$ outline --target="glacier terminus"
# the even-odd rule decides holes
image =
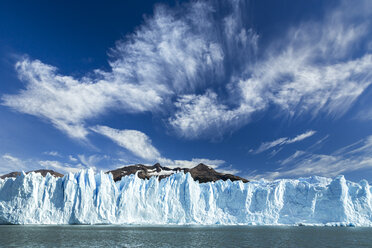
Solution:
[[[0,179],[0,224],[135,224],[156,225],[160,224],[201,225],[327,225],[354,226],[372,226],[372,208],[371,187],[365,179],[357,183],[346,180],[342,175],[333,179],[317,176],[295,179],[283,179],[272,181],[261,180],[244,183],[240,181],[221,181],[202,183],[194,181],[190,174],[181,172],[160,180],[156,177],[141,179],[136,175],[125,176],[115,183],[111,174],[101,172],[96,174],[91,168],[75,173],[70,173],[61,178],[54,177],[49,174],[45,177],[37,173],[22,174],[15,178]]]

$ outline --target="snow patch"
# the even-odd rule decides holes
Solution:
[[[168,170],[170,171],[165,170],[161,170],[160,172],[153,171],[153,172],[148,173],[149,175],[154,176],[169,175],[171,175],[175,173],[174,171]]]

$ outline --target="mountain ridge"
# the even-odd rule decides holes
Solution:
[[[38,170],[34,170],[25,172],[27,174],[28,174],[32,172],[39,173],[43,176],[45,177],[47,174],[48,173],[55,177],[63,177],[64,175],[60,173],[53,170],[39,169]],[[4,175],[0,176],[0,179],[4,179],[10,177],[16,177],[21,175],[23,173],[19,171],[15,171]]]
[[[170,176],[171,175],[178,172],[190,173],[192,177],[195,181],[199,181],[199,183],[214,182],[220,180],[227,181],[225,180],[237,181],[241,181],[244,183],[250,182],[247,179],[237,176],[230,174],[217,172],[211,167],[201,163],[196,166],[192,168],[184,168],[180,167],[174,168],[164,167],[157,163],[151,166],[140,164],[131,165],[122,167],[117,169],[107,171],[106,174],[111,173],[113,176],[114,181],[119,181],[122,177],[131,175],[137,173],[137,176],[142,179],[149,179],[154,176],[157,176],[160,180]],[[64,175],[55,171],[51,170],[40,169],[26,172],[27,175],[32,172],[39,173],[45,177],[48,173],[55,177],[63,177]],[[0,176],[1,180],[10,177],[16,177],[22,174],[20,172],[16,171]]]

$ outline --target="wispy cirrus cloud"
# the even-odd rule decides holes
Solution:
[[[55,151],[47,151],[42,154],[45,154],[51,156],[57,157],[61,157],[61,154],[59,152]]]
[[[19,76],[26,83],[25,88],[14,95],[2,95],[2,104],[21,112],[45,119],[74,139],[85,139],[88,133],[87,122],[111,110],[119,110],[121,114],[151,112],[160,118],[164,118],[167,125],[177,135],[187,139],[218,138],[243,126],[252,120],[252,114],[265,111],[271,106],[277,106],[279,115],[297,116],[306,114],[315,116],[322,112],[333,119],[345,114],[366,88],[371,84],[372,72],[372,55],[367,52],[356,56],[350,56],[356,46],[361,46],[370,32],[371,7],[367,0],[354,3],[342,1],[339,6],[332,10],[321,20],[303,22],[287,31],[286,35],[275,40],[264,51],[260,49],[259,36],[246,19],[250,2],[242,0],[221,1],[206,0],[187,3],[173,8],[157,5],[152,17],[148,17],[134,32],[118,42],[110,51],[109,64],[111,68],[107,71],[97,70],[80,78],[59,74],[57,68],[39,61],[25,58],[17,62],[16,69]]]
[[[109,72],[98,70],[81,78],[75,78],[59,74],[56,68],[36,60],[24,59],[19,61],[16,66],[19,77],[26,82],[26,88],[15,95],[6,95],[2,97],[3,104],[21,112],[33,115],[48,120],[57,128],[63,131],[73,138],[84,139],[87,134],[86,121],[100,115],[109,109],[117,109],[137,113],[161,110],[171,116],[174,108],[172,101],[173,97],[192,93],[229,81],[230,74],[234,71],[241,71],[247,60],[257,47],[258,36],[249,27],[249,23],[245,23],[242,18],[247,7],[246,1],[235,1],[220,3],[216,1],[199,1],[187,3],[172,9],[160,5],[155,8],[153,16],[145,19],[145,23],[138,27],[136,31],[125,39],[117,42],[115,47],[110,50],[110,63],[111,68]],[[227,61],[230,67],[225,66]]]
[[[226,128],[229,127],[231,132],[240,127],[248,121],[250,117],[249,112],[253,112],[253,109],[245,108],[241,107],[236,109],[229,109],[229,107],[220,102],[216,93],[209,91],[203,95],[185,95],[178,99],[175,105],[178,109],[174,116],[169,118],[168,120],[170,124],[180,136],[190,139],[205,138],[203,137],[220,138],[225,133],[227,132]]]
[[[26,161],[13,155],[6,153],[0,157],[0,175],[8,173],[14,171],[28,171],[31,165]]]
[[[240,172],[230,166],[226,166],[224,160],[213,159],[199,158],[194,158],[190,160],[175,160],[167,158],[161,155],[157,148],[153,145],[151,139],[144,133],[137,130],[120,130],[112,128],[105,126],[98,126],[90,128],[95,132],[99,134],[103,135],[110,139],[118,145],[126,149],[131,152],[136,156],[150,163],[158,162],[165,166],[174,168],[179,167],[187,168],[191,168],[201,163],[203,163],[222,172],[229,173],[235,173]],[[126,163],[131,164],[127,160]]]
[[[88,169],[80,164],[76,165],[78,166],[73,166],[67,163],[65,163],[55,160],[43,160],[38,162],[43,168],[56,171],[57,172],[64,174],[70,172],[75,173],[83,169]]]
[[[32,61],[27,58],[16,63],[16,67],[19,77],[27,82],[26,89],[22,90],[16,95],[4,95],[2,98],[3,104],[13,108],[21,112],[37,116],[48,120],[59,129],[65,132],[72,138],[85,138],[88,132],[84,125],[85,120],[99,115],[109,108],[114,107],[119,104],[123,108],[133,112],[139,112],[150,110],[161,102],[161,99],[154,90],[141,86],[123,82],[108,81],[97,76],[97,78],[83,78],[79,80],[69,76],[64,76],[57,73],[57,68],[43,63],[37,60]]]
[[[330,135],[328,134],[326,135],[322,138],[317,141],[306,149],[309,151],[313,151],[321,148],[325,142],[329,139]]]
[[[78,161],[78,159],[72,155],[70,155],[69,156],[68,155],[69,161],[76,162]]]
[[[158,150],[152,145],[152,141],[147,135],[139,131],[135,130],[120,130],[112,128],[105,126],[97,126],[90,129],[109,138],[117,144],[122,147],[130,151],[137,156],[148,161],[153,161],[159,158],[160,154]]]
[[[267,142],[262,143],[256,150],[251,150],[249,151],[255,154],[261,153],[277,146],[283,146],[289,144],[295,143],[301,141],[310,137],[316,133],[317,132],[313,130],[309,130],[304,133],[300,134],[293,138],[284,137],[277,139],[273,141]]]
[[[251,63],[245,62],[246,70],[237,75],[227,83],[227,87],[229,94],[228,98],[222,98],[209,92],[203,95],[181,96],[176,104],[177,110],[174,115],[169,119],[171,124],[180,135],[192,139],[224,133],[230,130],[244,125],[252,120],[251,114],[264,111],[270,106],[276,106],[280,115],[298,116],[308,114],[314,117],[321,113],[332,118],[337,118],[345,114],[361,94],[372,83],[372,55],[367,52],[358,57],[350,56],[357,43],[363,45],[369,33],[371,11],[365,10],[369,3],[362,1],[352,6],[347,2],[342,2],[339,7],[330,12],[323,20],[315,22],[305,22],[289,30],[287,35],[273,43],[272,47],[267,48],[264,58]],[[215,116],[221,116],[217,126],[214,122]],[[359,15],[356,9],[360,10]],[[360,19],[361,14],[364,19]]]
[[[306,132],[296,136],[297,137],[291,138],[293,139],[288,139],[286,142],[286,144],[289,144],[301,141],[310,137],[316,133],[316,131],[312,130],[310,130]]]
[[[345,173],[365,169],[372,169],[372,136],[369,136],[353,144],[341,148],[330,154],[320,154],[303,151],[297,151],[293,154],[281,162],[281,167],[274,171],[271,171],[260,174],[252,174],[248,177],[255,179],[264,178],[268,179],[285,178],[291,178],[295,177],[316,175],[320,176],[333,177]]]
[[[50,156],[58,157],[58,159],[52,160],[40,160],[32,158],[33,159],[27,158],[28,159],[17,157],[13,155],[7,153],[0,156],[0,175],[6,174],[11,172],[20,171],[28,172],[28,171],[40,169],[42,168],[54,170],[61,173],[76,172],[82,169],[92,168],[96,170],[96,167],[92,164],[85,164],[77,160],[72,162],[76,163],[71,163],[63,162],[63,156],[58,153],[58,156],[52,155]],[[97,156],[89,156],[87,160],[92,161],[92,157],[96,158]]]
[[[107,164],[111,164],[109,165],[112,166],[112,164],[117,162],[116,160],[107,155],[97,154],[78,154],[74,156],[71,155],[67,156],[62,156],[58,159],[50,160],[43,160],[33,161],[34,164],[38,164],[47,169],[51,169],[64,174],[71,172],[75,173],[81,170],[90,168],[96,171],[102,170],[105,171],[107,170]]]

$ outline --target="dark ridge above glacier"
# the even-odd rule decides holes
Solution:
[[[189,172],[194,180],[201,182],[199,183],[214,182],[220,180],[227,181],[225,180],[238,181],[242,181],[245,183],[249,181],[244,178],[229,174],[220,173],[216,171],[212,168],[206,165],[201,163],[193,168],[170,168],[161,166],[158,162],[154,166],[147,166],[142,164],[138,164],[124,167],[109,171],[106,173],[112,173],[114,181],[119,181],[123,176],[127,176],[138,172],[137,176],[142,179],[148,179],[153,176],[157,176],[161,179],[168,177],[173,174],[181,171],[185,173]]]
[[[39,173],[43,176],[45,177],[48,173],[53,176],[56,177],[63,177],[64,175],[60,173],[53,171],[54,170],[38,169],[40,170],[36,170],[25,172],[25,174],[28,174],[32,172]],[[10,178],[12,177],[14,178],[21,175],[22,173],[23,172],[16,171],[14,172],[13,172],[0,176],[0,179]]]
[[[237,181],[241,181],[245,183],[249,182],[247,179],[237,176],[230,174],[221,173],[214,170],[213,168],[201,163],[193,168],[170,168],[161,166],[158,162],[152,166],[148,166],[141,164],[132,165],[123,167],[113,170],[108,171],[105,173],[112,173],[114,181],[120,181],[122,177],[131,175],[137,173],[137,176],[142,179],[149,179],[154,176],[157,176],[160,180],[170,176],[171,175],[178,172],[190,173],[192,177],[195,181],[199,181],[199,183],[214,182],[220,180],[227,181],[225,180]],[[44,170],[40,169],[42,170],[37,170],[26,172],[26,174],[31,173],[29,172],[41,173],[41,175],[45,177],[49,173],[55,177],[63,177],[64,175],[60,173],[56,172],[52,170]],[[2,179],[10,177],[16,177],[22,174],[19,172],[12,172],[7,174],[0,177]]]

